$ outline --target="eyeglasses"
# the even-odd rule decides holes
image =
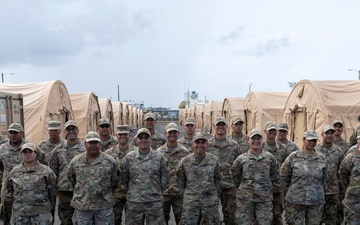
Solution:
[[[65,129],[68,131],[76,131],[77,129],[77,127],[69,127]]]
[[[195,143],[198,144],[206,144],[207,141],[205,140],[199,139],[201,140],[195,140]]]
[[[140,135],[142,136],[138,136],[136,137],[140,140],[149,140],[150,138],[150,136],[144,135]]]
[[[109,128],[111,126],[106,124],[104,125],[100,125],[101,128]]]

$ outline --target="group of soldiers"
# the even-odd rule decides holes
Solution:
[[[243,132],[244,119],[237,116],[233,118],[230,125],[222,116],[215,119],[214,124],[215,134],[211,137],[197,130],[194,118],[187,118],[183,125],[184,135],[179,139],[180,129],[176,123],[167,123],[164,135],[155,130],[156,116],[151,112],[144,115],[144,128],[139,129],[131,142],[130,136],[131,130],[129,125],[117,125],[115,136],[111,135],[111,126],[108,118],[101,118],[97,130],[88,132],[83,143],[78,137],[79,130],[75,121],[67,121],[64,126],[66,139],[61,138],[61,122],[52,120],[48,124],[49,137],[36,145],[25,140],[23,127],[19,124],[11,124],[8,129],[8,140],[1,141],[0,154],[0,166],[3,173],[1,193],[4,225],[11,224],[53,224],[57,198],[58,216],[62,224],[122,224],[123,212],[125,212],[125,224],[129,225],[150,224],[169,224],[171,208],[173,212],[176,224],[189,225],[204,224],[228,225],[239,224],[283,224],[284,211],[286,224],[342,224],[359,224],[360,218],[359,190],[360,170],[360,132],[355,135],[358,143],[351,147],[341,136],[344,126],[343,122],[337,120],[323,129],[321,142],[315,131],[308,131],[304,133],[302,150],[293,142],[287,139],[288,125],[284,123],[267,122],[263,131],[256,129],[252,130],[247,137]],[[219,206],[221,202],[223,221],[220,217]],[[228,125],[231,126],[231,133],[227,134]]]

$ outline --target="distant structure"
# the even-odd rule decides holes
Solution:
[[[198,105],[199,104],[209,103],[208,102],[206,98],[206,96],[205,95],[205,100],[203,103],[200,99],[199,101],[199,93],[195,91],[187,91],[185,94],[185,98],[186,108],[194,107]]]
[[[143,110],[144,108],[144,103],[143,101],[137,102],[130,100],[126,101],[122,101],[122,103],[133,107],[139,108]]]

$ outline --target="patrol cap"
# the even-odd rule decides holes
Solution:
[[[339,120],[334,120],[336,121],[333,121],[332,125],[335,126],[335,124],[341,124],[344,128],[344,124],[343,121]]]
[[[12,125],[11,123],[8,129],[8,131],[10,131],[23,132],[23,126],[22,128],[21,124],[17,123],[13,123]]]
[[[278,128],[278,130],[283,130],[288,131],[288,124],[286,123],[279,123]]]
[[[196,132],[192,140],[194,143],[194,141],[202,139],[208,141],[207,138],[206,134],[202,132]]]
[[[310,131],[305,131],[303,137],[307,140],[318,140],[318,136],[316,132],[313,130],[308,130]]]
[[[191,124],[195,125],[195,120],[192,118],[186,118],[184,125]]]
[[[265,125],[265,130],[269,131],[270,130],[274,129],[277,130],[277,126],[275,122],[271,121],[268,121]]]
[[[330,130],[331,130],[335,131],[335,129],[333,125],[326,125],[325,127],[324,125],[323,132],[324,133],[325,133]]]
[[[140,128],[137,132],[135,138],[139,135],[143,133],[147,134],[147,135],[151,136],[151,135],[150,131],[146,128]]]
[[[24,143],[26,144],[22,145],[20,153],[24,152],[23,151],[23,150],[28,149],[34,151],[35,153],[37,148],[36,145],[33,143],[27,142],[29,143]]]
[[[255,136],[256,135],[258,135],[262,138],[263,137],[261,131],[257,129],[252,129],[250,132],[249,138],[250,137],[251,138]]]
[[[172,123],[167,124],[165,128],[165,130],[166,132],[175,131],[179,132],[178,125],[176,123],[170,122]]]
[[[101,142],[100,136],[97,132],[93,131],[89,131],[86,135],[85,137],[85,141],[88,142],[94,141]]]
[[[130,126],[128,125],[117,125],[117,129],[116,134],[129,134],[131,131]]]
[[[216,119],[214,123],[216,125],[221,122],[227,124],[226,121],[227,120],[223,117],[220,117],[216,118]]]
[[[235,116],[232,120],[232,124],[237,124],[235,123],[240,122],[244,123],[243,119],[241,118],[243,117],[238,116],[236,118]]]
[[[74,126],[77,127],[76,122],[73,120],[69,120],[65,123],[64,127],[65,129],[70,126]]]
[[[61,122],[59,121],[49,121],[48,124],[48,130],[57,130],[61,129]]]
[[[149,119],[147,118],[151,118],[155,120],[156,120],[156,118],[155,114],[154,114],[150,112],[146,113],[144,116],[144,120]]]
[[[103,125],[104,124],[110,125],[110,123],[109,119],[104,117],[105,118],[101,118],[99,122],[99,126]]]

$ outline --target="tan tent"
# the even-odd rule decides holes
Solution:
[[[111,100],[108,98],[103,98],[98,100],[101,112],[101,118],[103,118],[104,117],[109,119],[110,123],[112,128],[114,127],[114,116],[112,106]],[[111,131],[111,133],[113,133],[113,128]]]
[[[135,128],[134,123],[134,115],[135,117],[134,112],[134,107],[132,105],[128,105],[129,115],[129,124],[132,128],[133,129]]]
[[[122,102],[112,102],[113,111],[114,119],[114,133],[116,133],[116,129],[117,125],[122,125],[123,123],[122,118],[123,120],[123,107]]]
[[[223,102],[224,101],[213,101],[211,104],[211,116],[210,133],[213,134],[214,134],[214,132],[213,125],[217,117],[223,116],[222,108]]]
[[[98,97],[92,92],[88,93],[78,94],[70,94],[70,97],[74,115],[75,120],[79,129],[79,133],[78,137],[83,140],[89,131],[97,131],[97,126],[99,122],[100,118],[100,107],[98,101]]]
[[[51,81],[34,83],[12,84],[6,83],[0,83],[0,88],[1,92],[23,94],[24,102],[24,126],[26,139],[37,144],[42,140],[48,137],[47,124],[49,120],[59,120],[62,124],[62,129],[65,122],[73,118],[73,113],[69,95],[64,83],[58,80],[55,81]],[[64,132],[61,133],[62,137],[64,137]]]
[[[265,124],[269,121],[273,121],[277,123],[282,122],[282,117],[284,109],[289,93],[281,92],[249,92],[245,99],[244,106],[244,112],[245,130],[247,134],[253,129],[257,129],[264,130]]]
[[[195,118],[195,106],[192,106],[188,108],[186,110],[186,118]]]
[[[180,125],[184,125],[186,118],[186,109],[179,109],[179,123]]]
[[[137,107],[138,122],[138,127],[136,128],[138,128],[142,127],[143,121],[143,113],[142,109],[138,108]]]
[[[123,108],[123,115],[122,120],[123,124],[130,125],[129,116],[129,107],[126,103],[122,102]]]
[[[210,103],[205,103],[203,106],[203,112],[202,116],[203,122],[203,126],[198,128],[202,130],[202,131],[207,133],[210,132],[210,129],[212,125],[211,122],[211,108],[212,104]]]
[[[232,118],[236,116],[240,116],[243,117],[244,106],[245,98],[243,97],[229,97],[224,99],[222,108],[223,114],[227,122],[228,126],[227,134],[228,132],[228,135],[231,131],[231,122]]]
[[[302,80],[296,83],[289,96],[285,106],[283,118],[289,125],[290,130],[289,131],[290,139],[294,140],[298,145],[302,146],[303,132],[307,130],[315,130],[320,135],[324,126],[330,124],[335,120],[342,120],[345,126],[344,129],[343,138],[348,140],[354,130],[357,126],[357,118],[360,113],[360,81],[338,81],[334,80],[330,81],[318,81]]]
[[[194,118],[196,123],[197,129],[201,130],[203,126],[203,108],[204,104],[199,104],[195,106],[194,111]]]
[[[134,106],[132,106],[132,125],[133,129],[139,128],[138,127],[138,108]]]

